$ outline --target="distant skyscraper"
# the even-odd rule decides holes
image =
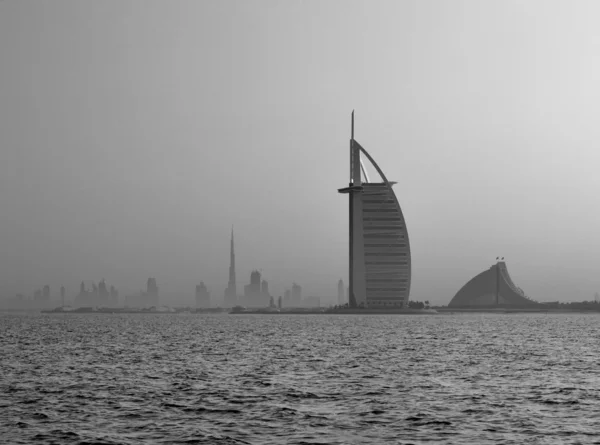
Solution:
[[[116,307],[118,304],[118,298],[119,294],[116,288],[112,285],[110,287],[110,306],[112,307]]]
[[[251,271],[250,284],[246,285],[244,289],[245,303],[247,306],[254,307],[266,307],[268,304],[268,297],[266,297],[266,301],[263,301],[261,290],[261,273],[257,270]],[[268,291],[268,284],[267,289]]]
[[[156,279],[154,278],[148,278],[147,283],[147,291],[146,293],[148,298],[148,302],[149,306],[158,306],[159,302],[158,288],[156,283]]]
[[[261,274],[259,271],[255,270],[251,272],[250,284],[253,285],[256,290],[260,290],[261,278]]]
[[[290,289],[286,289],[284,293],[284,302],[286,306],[286,307],[290,307],[292,305],[291,296],[291,291]]]
[[[297,307],[301,306],[302,300],[302,295],[301,297],[302,290],[301,286],[293,282],[291,294],[292,301],[294,306]]]
[[[77,307],[84,307],[88,306],[88,293],[85,287],[85,284],[83,280],[80,285],[80,289],[79,294],[75,297],[74,301],[74,305]]]
[[[236,280],[235,263],[234,240],[233,226],[231,231],[230,252],[230,258],[229,277],[228,286],[225,292],[224,299],[224,303],[226,307],[232,307],[237,305],[237,297]]]
[[[342,280],[340,279],[338,283],[338,304],[341,305],[345,304],[345,299],[344,284]]]
[[[104,279],[103,279],[99,282],[98,289],[98,302],[100,306],[108,306],[109,304],[109,293]]]
[[[148,278],[145,292],[141,290],[138,294],[130,295],[126,295],[123,300],[125,307],[138,308],[144,308],[159,307],[159,289],[156,283],[156,278]],[[116,289],[114,289],[114,295],[111,288],[111,298],[118,303],[118,293]]]
[[[210,308],[210,294],[207,288],[203,282],[196,286],[196,292],[195,296],[196,300],[196,307],[201,308]]]
[[[269,291],[268,287],[268,283],[267,281],[263,279],[261,283],[261,292],[262,300],[264,300],[266,302],[270,301],[269,298],[271,297]]]

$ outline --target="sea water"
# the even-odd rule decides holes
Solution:
[[[600,314],[446,314],[422,316],[410,315],[348,315],[44,314],[0,314],[0,443],[115,444],[169,443],[258,444],[449,443],[453,444],[600,443]]]

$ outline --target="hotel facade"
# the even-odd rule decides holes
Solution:
[[[411,258],[409,238],[404,217],[397,198],[392,188],[395,183],[388,180],[382,170],[371,156],[354,138],[354,116],[352,112],[352,128],[350,144],[350,178],[348,186],[337,191],[349,195],[349,306],[354,307],[377,308],[388,308],[392,309],[406,307],[409,299],[411,280]],[[380,177],[376,182],[370,181],[363,157],[370,163]]]
[[[455,295],[447,307],[457,308],[504,307],[527,307],[536,306],[539,304],[525,295],[524,291],[515,284],[508,271],[505,260],[498,261],[488,269],[480,273],[467,282]]]

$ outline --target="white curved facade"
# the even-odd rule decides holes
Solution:
[[[352,135],[350,143],[350,155],[351,171],[349,187],[337,190],[341,193],[349,193],[350,258],[349,265],[349,300],[351,306],[375,308],[397,308],[406,306],[409,299],[411,279],[411,259],[409,238],[401,208],[390,183],[374,160]],[[369,182],[361,161],[361,155],[365,156],[378,172],[383,182]]]

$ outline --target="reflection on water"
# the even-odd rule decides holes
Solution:
[[[171,315],[26,315],[4,314],[0,318],[0,442],[13,443],[222,443],[278,444],[285,443],[411,443],[434,440],[444,443],[594,443],[600,430],[600,315],[574,314],[447,315],[431,316]]]

